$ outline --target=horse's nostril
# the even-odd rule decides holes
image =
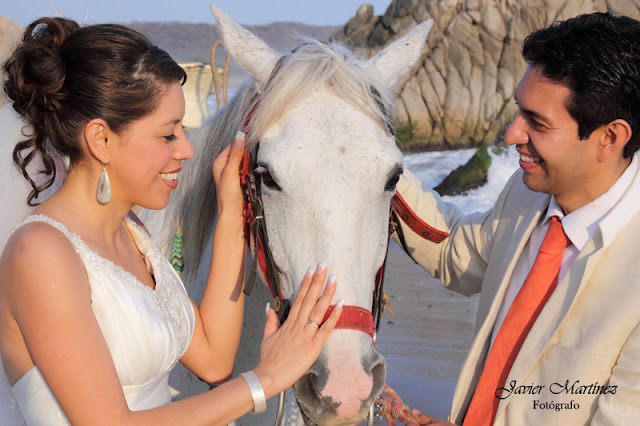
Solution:
[[[310,372],[301,377],[294,385],[296,396],[299,402],[305,405],[316,405],[321,399],[321,389],[317,388],[318,375]]]
[[[374,379],[375,380],[381,380],[384,382],[386,378],[386,364],[383,358],[377,363],[375,364],[371,370],[371,375]]]
[[[373,385],[371,397],[371,401],[364,401],[368,404],[377,398],[382,392],[382,390],[386,381],[386,363],[383,357],[372,367],[371,372],[371,376],[373,379]]]
[[[382,379],[383,381],[386,377],[386,364],[385,359],[381,356],[377,350],[373,349],[368,352],[368,356],[362,357],[361,361],[363,370],[369,373],[374,380],[374,381]]]
[[[305,393],[311,398],[319,398],[319,394],[314,386],[314,382],[317,381],[317,376],[313,373],[307,373],[301,378],[299,382],[301,387],[305,389]]]
[[[332,397],[325,397],[321,395],[322,389],[326,383],[326,379],[322,380],[319,376],[314,373],[310,372],[300,378],[294,385],[294,390],[296,398],[304,417],[308,420],[307,424],[311,424],[311,419],[317,420],[334,418],[337,414],[338,403],[333,402]],[[317,387],[320,383],[321,388]]]

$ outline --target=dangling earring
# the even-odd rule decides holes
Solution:
[[[106,163],[103,163],[103,171],[101,174],[98,184],[96,196],[98,201],[102,204],[105,204],[109,202],[111,198],[111,190],[110,183],[108,175],[106,171]]]

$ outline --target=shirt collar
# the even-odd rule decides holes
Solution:
[[[605,217],[621,199],[632,183],[638,170],[638,156],[634,155],[630,164],[619,178],[606,192],[596,199],[565,216],[564,212],[557,202],[554,196],[552,196],[546,215],[542,222],[543,226],[552,216],[558,216],[561,220],[565,233],[578,250],[582,250],[601,224],[603,228],[603,234],[615,236],[621,227],[628,222],[612,221],[602,221]]]

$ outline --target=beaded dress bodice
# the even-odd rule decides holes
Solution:
[[[155,289],[148,287],[127,271],[96,253],[77,235],[71,232],[62,224],[46,216],[29,216],[15,228],[35,221],[47,223],[62,232],[73,245],[83,261],[91,289],[92,308],[111,353],[129,407],[133,410],[148,409],[168,403],[171,399],[168,383],[169,372],[185,352],[190,342],[195,322],[194,310],[180,279],[148,234],[127,218],[126,225],[155,279],[156,285]],[[27,424],[66,424],[66,420],[36,366],[12,387],[21,412]],[[53,418],[60,418],[59,422],[50,423]]]

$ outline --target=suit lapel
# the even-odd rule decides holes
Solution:
[[[496,245],[492,254],[492,263],[488,266],[482,288],[482,293],[478,308],[477,321],[480,325],[477,327],[473,343],[461,371],[454,395],[451,418],[458,422],[462,420],[457,418],[461,412],[465,412],[472,397],[484,365],[494,325],[514,268],[533,230],[548,206],[550,197],[543,194],[543,196],[536,196],[524,201],[519,200],[519,209],[524,214],[510,218],[500,218],[504,232],[508,232],[510,236],[496,239],[509,244]]]

